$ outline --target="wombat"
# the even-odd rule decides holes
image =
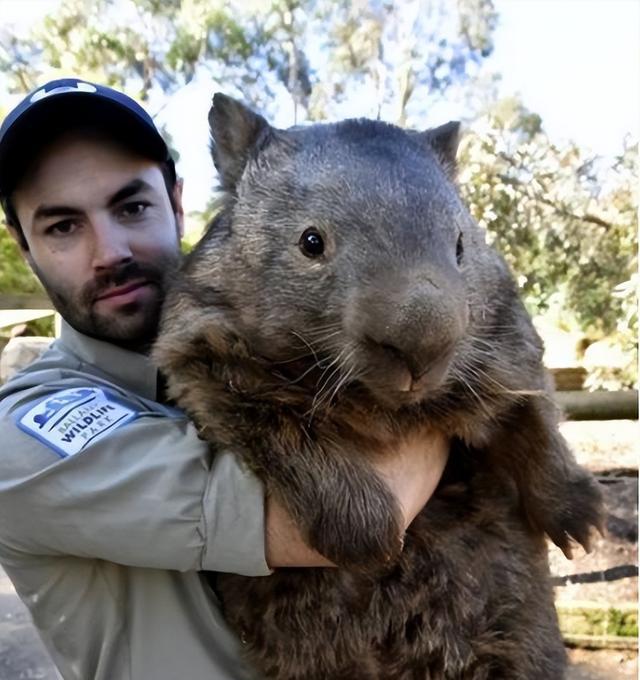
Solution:
[[[458,196],[454,177],[459,125],[454,122],[420,133],[365,119],[279,130],[236,100],[216,93],[210,113],[213,157],[226,195],[224,206],[186,261],[166,303],[154,356],[167,378],[169,395],[192,416],[210,445],[232,448],[285,506],[312,547],[332,560],[339,568],[282,569],[260,579],[220,573],[214,583],[229,623],[241,638],[249,661],[267,678],[282,680],[534,680],[562,679],[565,660],[548,573],[545,533],[569,555],[572,538],[587,548],[591,528],[600,526],[601,497],[594,479],[577,465],[558,431],[556,410],[542,363],[543,349],[503,259],[490,247]],[[369,464],[411,432],[426,427],[438,428],[451,437],[451,455],[438,490],[401,539],[396,501]]]

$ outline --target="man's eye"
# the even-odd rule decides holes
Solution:
[[[142,201],[135,201],[124,204],[120,210],[121,217],[128,218],[137,217],[141,216],[150,205],[148,202]]]
[[[68,235],[74,232],[77,227],[76,223],[72,220],[63,220],[53,224],[46,228],[45,233],[49,235],[57,236],[61,236]]]

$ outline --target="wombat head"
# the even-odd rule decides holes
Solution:
[[[482,235],[461,202],[453,180],[459,125],[453,122],[424,132],[407,131],[379,121],[355,120],[280,130],[235,100],[216,93],[209,116],[213,158],[227,196],[226,205],[186,263],[181,284],[168,301],[168,321],[175,317],[171,309],[187,289],[204,315],[199,323],[208,325],[209,342],[225,361],[253,358],[272,367],[276,374],[293,384],[309,374],[328,395],[347,385],[365,386],[379,403],[394,408],[422,401],[456,376],[456,365],[465,361],[474,314],[486,317],[489,269],[495,269]]]

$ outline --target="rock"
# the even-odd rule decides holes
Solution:
[[[37,358],[49,345],[53,339],[49,337],[16,337],[10,339],[0,354],[0,384],[5,382],[12,376]]]

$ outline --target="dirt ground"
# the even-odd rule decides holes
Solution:
[[[556,547],[549,549],[552,573],[565,574],[599,571],[619,564],[637,564],[638,548],[637,538],[638,526],[638,423],[631,421],[589,422],[565,422],[560,428],[570,443],[579,462],[594,472],[602,483],[608,515],[606,535],[596,538],[591,555],[577,554],[573,562],[567,562]],[[569,654],[571,667],[566,680],[636,680],[638,676],[637,650],[598,650],[570,649]],[[601,605],[638,602],[638,578],[634,577],[607,583],[596,583],[555,588],[557,600],[565,602],[576,600],[590,601]]]
[[[638,680],[638,660],[636,651],[593,650],[572,649],[568,652],[571,664],[566,680]]]

